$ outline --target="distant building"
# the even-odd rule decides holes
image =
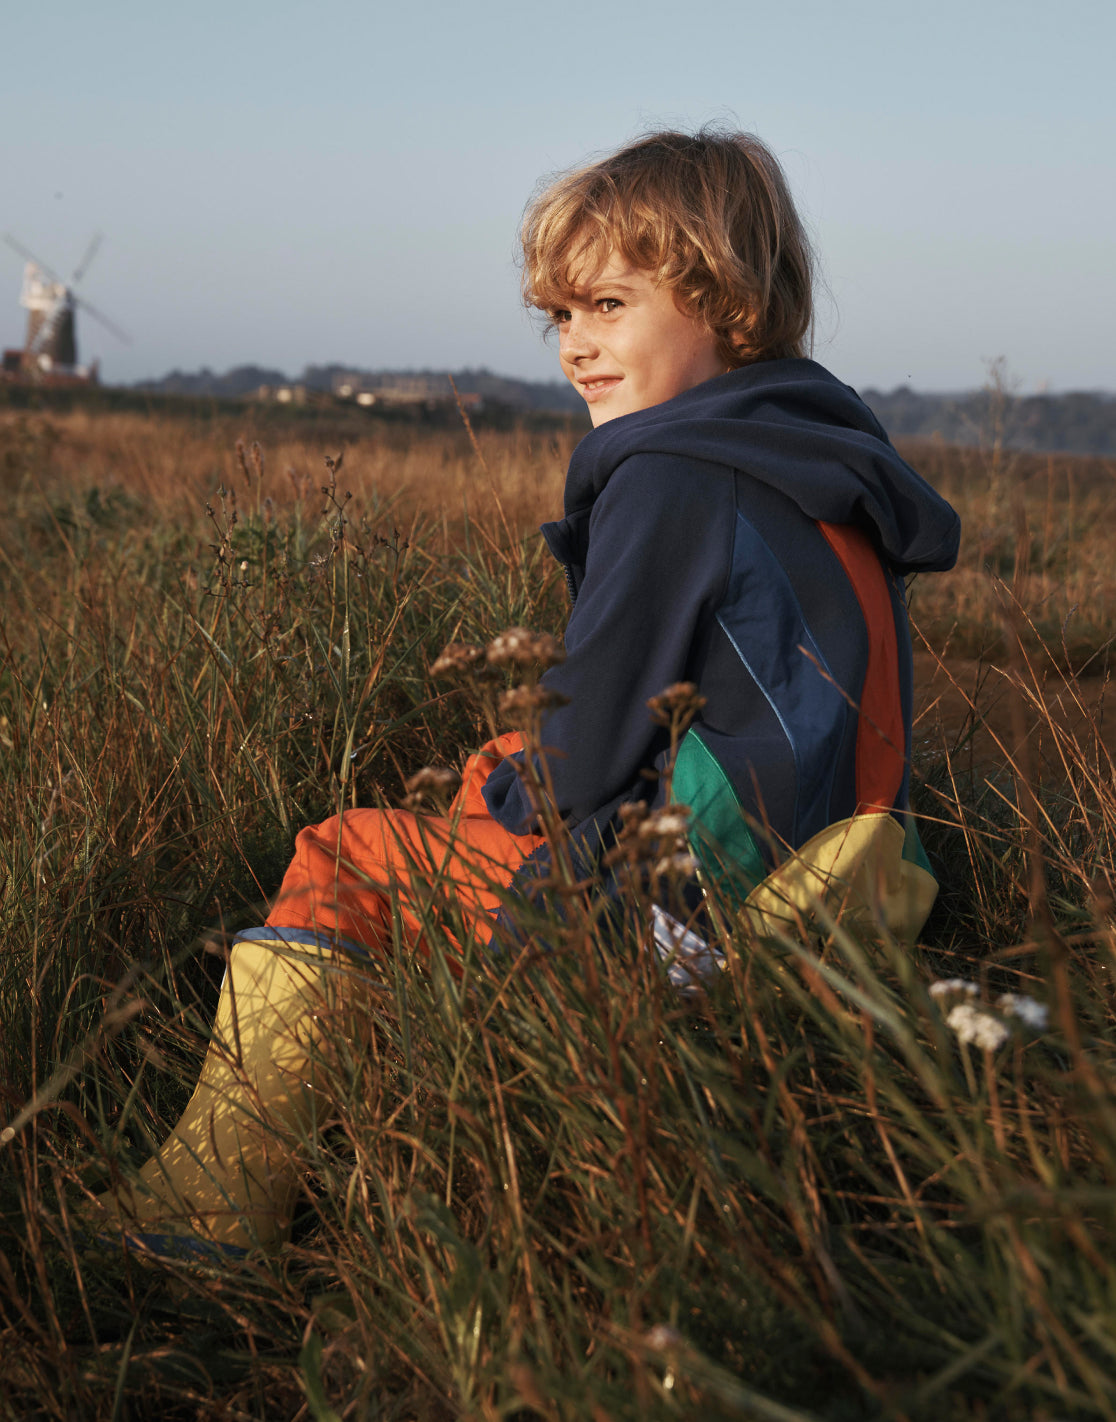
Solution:
[[[51,387],[74,386],[93,386],[99,384],[99,364],[96,360],[87,365],[57,363],[50,354],[19,348],[6,348],[0,358],[0,378],[19,382]]]
[[[257,386],[251,397],[263,403],[273,403],[302,406],[308,403],[321,403],[324,399],[328,402],[328,397],[312,391],[303,383],[273,385],[263,384]]]
[[[355,403],[366,408],[427,410],[433,411],[456,407],[458,400],[467,411],[475,412],[483,408],[483,397],[477,392],[461,392],[457,397],[446,376],[420,374],[416,375],[368,374],[357,372],[342,372],[334,375],[331,385],[334,398]]]

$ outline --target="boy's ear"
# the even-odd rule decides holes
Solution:
[[[746,349],[747,339],[745,333],[738,331],[734,331],[727,336],[727,343],[737,355],[742,364],[747,362],[744,353]]]

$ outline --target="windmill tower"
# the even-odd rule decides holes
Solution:
[[[20,304],[28,310],[28,317],[25,350],[27,354],[45,358],[52,366],[77,367],[77,356],[73,293],[64,283],[51,280],[35,262],[29,261],[25,268]]]
[[[127,344],[130,338],[104,315],[74,292],[95,256],[101,241],[99,234],[94,237],[69,281],[63,281],[43,262],[9,235],[5,234],[5,243],[26,261],[20,303],[29,312],[24,349],[4,351],[3,371],[25,380],[72,383],[96,383],[96,365],[85,367],[78,365],[75,312],[79,306]]]

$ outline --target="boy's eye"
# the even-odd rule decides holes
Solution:
[[[623,306],[623,302],[619,298],[603,297],[598,299],[596,304],[605,312],[607,313]]]
[[[555,325],[561,325],[566,323],[572,318],[569,309],[560,308],[553,309],[548,313],[551,321]]]

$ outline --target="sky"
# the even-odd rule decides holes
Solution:
[[[543,177],[614,149],[646,130],[718,122],[758,133],[779,156],[817,249],[821,276],[814,355],[857,388],[959,391],[980,386],[999,357],[1019,391],[1116,390],[1115,268],[1116,6],[1109,0],[938,0],[933,6],[878,0],[631,0],[501,3],[197,0],[189,4],[0,0],[0,227],[68,277],[96,231],[105,239],[77,292],[131,335],[127,346],[86,316],[78,316],[79,358],[99,357],[108,383],[252,362],[296,373],[309,363],[341,362],[363,368],[484,368],[527,379],[558,378],[557,358],[519,302],[515,236],[525,203]],[[21,259],[0,246],[0,344],[22,345]]]

